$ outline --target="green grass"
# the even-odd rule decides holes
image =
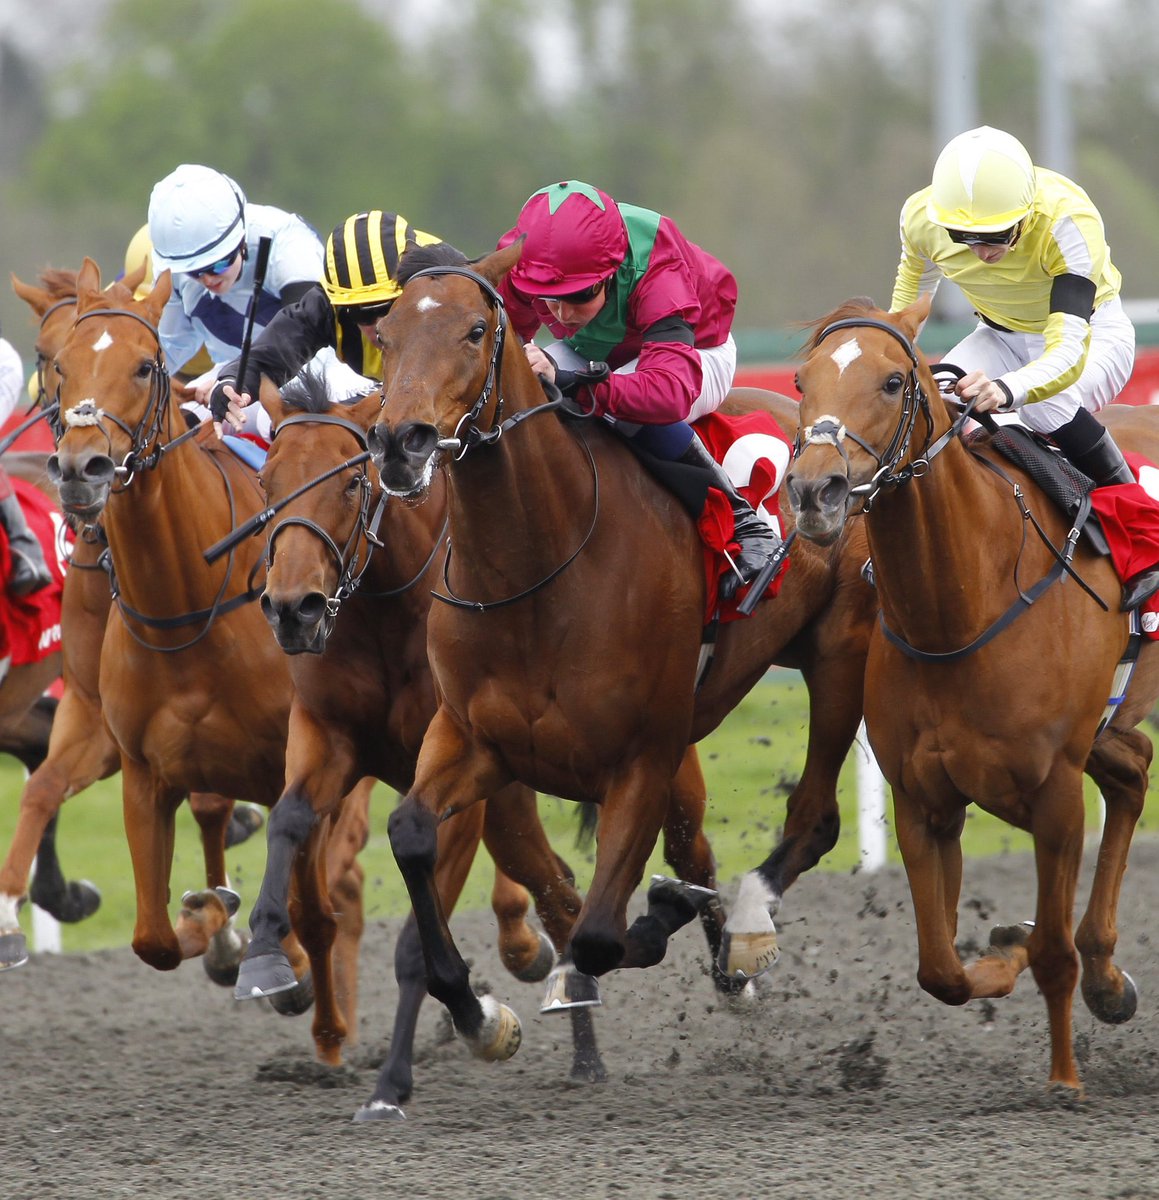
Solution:
[[[701,744],[701,756],[710,794],[706,828],[715,852],[721,881],[729,881],[762,861],[778,838],[787,795],[804,762],[808,694],[798,673],[771,671],[721,727]],[[121,817],[119,775],[70,800],[62,814],[57,846],[67,877],[91,879],[102,891],[101,911],[83,924],[63,927],[64,950],[79,951],[127,944],[131,937],[135,903],[131,867]],[[385,826],[394,795],[381,785],[372,804],[372,836],[361,858],[367,876],[366,909],[371,919],[402,914],[407,908],[405,892],[391,853]],[[577,806],[548,796],[541,800],[541,816],[552,843],[572,865],[583,888],[590,880],[595,851],[576,849]],[[973,808],[968,815],[963,843],[969,857],[1030,850],[1030,837]],[[852,754],[843,769],[839,791],[843,830],[837,846],[819,869],[849,871],[858,864],[856,769]],[[178,813],[178,836],[171,882],[174,915],[181,892],[203,884],[204,874],[198,832],[186,805]],[[226,853],[231,882],[242,894],[245,914],[258,889],[265,858],[265,837],[261,834]],[[13,759],[0,757],[0,846],[8,848],[15,824],[24,771]],[[492,874],[489,857],[480,853],[459,907],[476,910],[488,906]],[[1088,828],[1096,828],[1098,803],[1094,787],[1087,781]],[[1158,799],[1146,809],[1141,828],[1154,828],[1159,820]],[[666,871],[658,850],[648,870]],[[890,838],[889,854],[896,861],[897,851]],[[24,929],[32,928],[25,912]]]

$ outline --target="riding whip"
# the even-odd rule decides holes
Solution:
[[[245,378],[259,298],[264,283],[272,241],[272,237],[264,236],[259,238],[255,262],[255,271],[253,288],[247,309],[246,324],[240,353],[237,383],[239,391],[244,388]]]

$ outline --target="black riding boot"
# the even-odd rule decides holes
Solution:
[[[11,564],[6,590],[13,596],[22,597],[48,586],[54,581],[45,559],[41,545],[29,527],[16,495],[11,492],[0,501],[0,520],[7,533]]]
[[[722,598],[730,599],[742,585],[750,582],[757,576],[781,545],[781,539],[770,525],[758,515],[751,505],[737,490],[722,467],[716,462],[695,433],[689,446],[680,458],[680,462],[705,469],[712,474],[712,485],[722,492],[729,501],[734,517],[734,538],[739,547],[732,572],[722,578],[720,588]]]
[[[1098,425],[1089,414],[1084,413],[1101,432],[1093,444],[1077,453],[1070,453],[1057,434],[1052,435],[1074,466],[1092,479],[1097,487],[1137,482],[1110,432]],[[1121,610],[1125,612],[1136,608],[1159,590],[1159,564],[1137,574],[1123,584],[1121,598]],[[1065,429],[1075,425],[1073,420]]]

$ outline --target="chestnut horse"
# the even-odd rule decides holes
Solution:
[[[402,792],[411,788],[421,740],[437,704],[425,646],[427,619],[442,557],[446,504],[441,480],[422,506],[386,502],[367,471],[366,432],[379,415],[380,396],[337,407],[329,403],[320,385],[289,403],[274,395],[262,399],[276,429],[262,478],[271,514],[285,512],[269,527],[268,576],[261,604],[280,644],[290,655],[294,690],[287,761],[287,788],[270,817],[270,858],[251,920],[253,938],[239,976],[238,995],[275,988],[283,966],[277,940],[286,922],[286,887],[291,859],[302,862],[299,846],[335,811],[351,778],[373,773]],[[552,963],[551,943],[545,960],[524,921],[528,896],[508,875],[533,891],[538,912],[556,948],[562,951],[582,902],[569,867],[552,852],[539,822],[534,791],[515,782],[440,826],[434,883],[443,912],[452,911],[472,862],[463,826],[481,835],[498,867],[493,905],[500,920],[500,949],[505,964],[520,980],[542,979]],[[395,948],[400,1002],[390,1049],[371,1100],[357,1112],[358,1121],[398,1117],[410,1093],[414,1026],[426,990],[417,928],[412,914]],[[666,851],[674,868],[709,888],[713,885],[711,851],[701,830],[705,802],[703,778],[693,753],[680,772],[666,829]],[[570,1006],[574,1038],[573,1083],[607,1078],[596,1045],[589,1007]]]
[[[678,500],[645,472],[620,440],[597,421],[561,422],[518,345],[505,350],[506,319],[495,285],[518,259],[519,243],[465,266],[416,273],[378,327],[385,363],[383,405],[369,440],[386,491],[414,501],[427,493],[438,470],[446,477],[451,548],[428,626],[428,649],[441,702],[422,745],[414,784],[389,821],[390,838],[418,918],[431,993],[448,1007],[459,1034],[490,1055],[515,1017],[479,1003],[434,892],[432,870],[438,821],[517,779],[547,794],[602,804],[594,879],[571,934],[569,951],[579,971],[596,977],[633,960],[625,910],[666,816],[670,784],[687,748],[716,727],[775,661],[801,668],[812,695],[809,769],[791,801],[779,869],[785,886],[831,847],[837,835],[836,777],[860,721],[863,656],[873,608],[856,570],[865,553],[805,550],[795,560],[777,597],[760,603],[752,617],[722,625],[712,666],[696,690],[706,602],[699,536]],[[739,408],[764,406],[795,428],[795,406],[791,400],[749,391],[736,395]]]
[[[816,324],[800,374],[800,449],[785,484],[800,533],[823,546],[842,536],[850,517],[864,511],[881,611],[869,648],[865,693],[867,733],[894,796],[896,834],[908,875],[917,926],[919,983],[946,1004],[1006,995],[1028,965],[1046,1002],[1051,1032],[1050,1083],[1082,1091],[1072,1043],[1072,1000],[1081,965],[1083,1000],[1099,1020],[1118,1023],[1134,1015],[1135,986],[1113,961],[1118,897],[1133,831],[1144,803],[1152,747],[1138,726],[1159,695],[1159,652],[1145,639],[1124,698],[1117,669],[1129,643],[1130,622],[1118,607],[1120,584],[1109,562],[1078,541],[1069,579],[1062,566],[1072,521],[1047,500],[1031,477],[988,449],[972,449],[958,437],[966,417],[951,414],[914,339],[930,308],[927,297],[891,316],[862,301],[851,301]],[[955,945],[962,866],[960,835],[970,802],[1033,834],[1038,886],[1034,923],[995,930],[988,952],[965,966]],[[1083,762],[1104,791],[1106,816],[1089,903],[1076,932],[1071,926],[1083,846]],[[1159,425],[1152,410],[1114,408],[1101,414],[1121,444],[1159,462]]]
[[[63,692],[50,728],[43,731],[48,744],[34,762],[24,761],[32,773],[23,790],[17,827],[0,871],[0,967],[17,965],[27,957],[26,941],[16,921],[16,909],[27,887],[34,855],[37,865],[29,893],[32,900],[61,920],[78,920],[96,910],[100,894],[87,882],[64,882],[55,854],[55,834],[59,811],[65,800],[120,769],[120,754],[101,717],[98,685],[100,653],[111,602],[109,578],[97,562],[106,545],[99,525],[81,527],[70,557],[61,602]],[[39,318],[36,352],[40,404],[47,405],[59,390],[54,360],[76,315],[76,272],[52,269],[42,272],[39,288],[12,277],[13,288]],[[233,802],[215,794],[193,793],[189,802],[201,833],[208,889],[227,886],[224,849],[245,840],[257,826],[249,811],[234,812]],[[186,942],[207,944],[206,969],[215,981],[232,986],[242,946],[230,928],[224,926],[210,944],[209,934],[218,922],[204,925],[204,899],[192,893],[179,924]],[[44,472],[45,456],[28,454],[5,458],[10,471],[40,485],[56,502],[58,494]]]
[[[64,510],[87,524],[100,519],[115,568],[115,602],[103,641],[99,682],[100,710],[120,752],[126,828],[137,890],[136,953],[153,967],[169,970],[205,947],[186,935],[186,921],[175,932],[167,912],[176,805],[189,793],[211,791],[273,805],[283,779],[290,685],[284,657],[273,642],[255,603],[258,553],[245,547],[216,569],[207,569],[200,550],[263,504],[255,473],[216,441],[210,429],[190,430],[172,398],[155,326],[170,289],[168,274],[139,302],[121,282],[102,293],[97,265],[87,258],[77,277],[77,316],[57,354],[63,434],[51,460]],[[305,893],[296,930],[309,958],[318,1001],[314,1025],[316,1047],[324,1058],[340,998],[349,1014],[354,1010],[357,944],[361,929],[361,872],[352,858],[365,839],[368,780],[357,802],[346,805],[347,829],[334,839],[328,879],[341,894],[342,932],[337,982],[330,954],[335,921],[322,917],[318,896]],[[197,929],[213,932],[229,915],[217,890],[184,901],[203,917]],[[306,979],[283,1010],[296,1011],[309,1000]],[[298,971],[306,975],[305,957],[299,953]]]

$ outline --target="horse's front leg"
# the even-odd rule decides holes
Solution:
[[[326,878],[337,927],[332,953],[335,995],[349,1030],[349,1041],[354,1041],[357,1026],[358,986],[358,958],[365,921],[364,904],[365,872],[356,858],[365,846],[370,832],[369,806],[375,780],[367,776],[353,788],[343,801],[340,813],[331,831],[326,854]]]
[[[182,960],[182,951],[168,914],[169,884],[175,836],[175,812],[182,798],[180,791],[164,784],[147,765],[122,756],[122,773],[124,824],[134,872],[137,910],[132,945],[136,954],[155,969],[174,970]]]
[[[775,922],[784,894],[803,872],[810,870],[836,845],[840,829],[837,789],[840,771],[856,735],[862,717],[865,646],[855,627],[846,639],[823,656],[801,667],[810,698],[807,749],[803,773],[788,798],[783,835],[768,858],[742,878],[740,889],[725,926],[719,964],[726,977],[750,979],[774,967],[780,955]]]
[[[1135,1014],[1138,995],[1132,978],[1112,962],[1117,940],[1117,908],[1131,840],[1145,801],[1153,748],[1150,739],[1138,730],[1120,731],[1111,729],[1094,745],[1086,769],[1099,787],[1106,805],[1106,815],[1089,902],[1074,939],[1082,960],[1081,992],[1088,1008],[1099,1019],[1108,1023],[1122,1023]]]
[[[592,882],[571,937],[570,953],[577,969],[584,974],[597,977],[622,965],[626,955],[627,905],[642,879],[644,868],[657,840],[669,806],[672,766],[640,757],[623,768],[609,783],[602,801],[595,867]]]
[[[696,749],[690,745],[670,786],[668,804],[663,824],[664,856],[677,878],[654,877],[647,894],[648,910],[628,928],[621,968],[644,968],[663,961],[671,936],[699,915],[708,941],[715,984],[723,992],[734,992],[736,987],[720,973],[716,960],[721,947],[726,916],[716,890],[716,868],[713,853],[702,827],[707,803],[706,788]]]
[[[422,746],[414,785],[388,819],[391,846],[410,897],[419,932],[430,994],[448,1008],[454,1027],[478,1057],[496,1061],[508,1058],[517,1050],[522,1034],[516,1014],[489,995],[479,999],[471,988],[468,969],[453,940],[435,883],[438,823],[446,813],[464,810],[507,783],[494,759],[475,744],[442,707],[431,721]]]

